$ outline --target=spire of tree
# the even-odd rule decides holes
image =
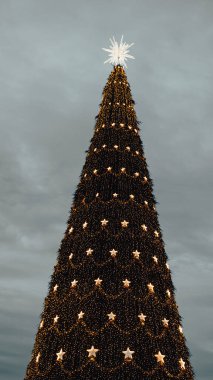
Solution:
[[[103,95],[93,134],[71,208],[66,230],[59,249],[57,261],[49,285],[48,294],[45,299],[31,358],[26,371],[25,380],[83,380],[87,379],[96,380],[168,380],[175,379],[190,380],[194,378],[180,316],[175,299],[175,290],[173,285],[162,233],[159,223],[155,197],[140,135],[140,130],[128,81],[123,65],[114,65],[103,91]]]

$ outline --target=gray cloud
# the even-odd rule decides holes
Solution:
[[[122,33],[128,42],[136,42],[131,51],[137,60],[129,62],[127,72],[136,106],[138,119],[142,121],[141,134],[158,205],[159,218],[176,289],[176,297],[183,320],[184,330],[192,356],[192,363],[199,379],[208,380],[212,378],[212,329],[213,307],[211,301],[213,224],[212,185],[213,140],[212,119],[212,74],[213,4],[211,0],[167,0],[133,1],[122,0],[105,2],[101,1],[36,0],[0,1],[0,73],[1,91],[0,96],[1,140],[0,145],[1,195],[0,199],[1,269],[0,285],[1,293],[1,320],[0,373],[2,379],[13,380],[22,378],[30,356],[42,306],[65,227],[74,192],[77,185],[95,122],[102,91],[111,68],[102,64],[107,55],[100,48],[108,46],[108,38],[114,34],[119,40]]]

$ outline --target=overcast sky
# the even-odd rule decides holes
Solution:
[[[127,75],[135,102],[138,119],[142,122],[141,135],[158,205],[159,219],[176,289],[176,298],[183,321],[184,333],[192,356],[191,360],[198,380],[212,380],[213,366],[213,328],[212,278],[213,216],[212,192],[213,184],[212,166],[213,158],[213,103],[213,1],[199,0],[89,0],[0,0],[0,165],[1,169],[0,206],[1,260],[0,290],[1,294],[0,333],[0,379],[5,380],[22,380],[30,357],[44,299],[56,259],[59,246],[64,233],[72,201],[92,135],[102,91],[112,67],[103,63],[107,58],[106,53],[100,48],[109,46],[109,38],[114,35],[119,41],[122,34],[128,43],[135,42],[131,50],[136,59],[128,62]]]

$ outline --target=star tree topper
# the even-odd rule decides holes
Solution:
[[[135,43],[128,44],[124,42],[123,41],[123,35],[122,35],[120,43],[120,46],[113,36],[113,39],[110,39],[111,45],[109,49],[103,48],[102,49],[108,52],[109,52],[109,56],[110,58],[104,62],[104,64],[109,62],[110,63],[114,65],[121,65],[127,67],[126,62],[127,58],[135,59],[132,55],[128,54],[129,52],[129,48]]]

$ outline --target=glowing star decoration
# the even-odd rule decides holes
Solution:
[[[146,314],[145,316],[142,312],[141,314],[137,316],[139,317],[141,323],[143,324],[141,325],[144,325],[146,317]]]
[[[107,314],[109,318],[110,321],[114,321],[116,316],[112,311],[111,313]]]
[[[154,233],[155,237],[159,237],[159,232],[158,231],[154,231]]]
[[[59,316],[57,314],[54,318],[54,324],[58,322]]]
[[[74,279],[71,283],[71,287],[73,288],[76,287],[76,286],[78,282],[78,281]]]
[[[130,199],[134,199],[134,195],[132,194],[130,194]]]
[[[89,224],[85,221],[83,224],[83,228],[84,230],[87,226]]]
[[[93,249],[90,248],[86,251],[87,255],[87,256],[92,255]]]
[[[153,259],[155,263],[158,263],[158,258],[155,256],[153,256]]]
[[[135,259],[139,259],[140,252],[136,250],[134,252],[133,250],[133,255]]]
[[[98,286],[100,286],[102,281],[104,281],[98,277],[98,278],[93,281],[95,281],[95,285]]]
[[[56,284],[53,289],[55,293],[57,291],[58,285]]]
[[[63,359],[63,355],[64,357],[65,351],[64,353],[61,347],[61,349],[57,354],[56,352],[57,357],[57,361],[62,361]]]
[[[144,231],[147,231],[147,226],[144,224],[141,225],[141,226]]]
[[[185,369],[185,363],[181,357],[179,361],[180,367],[181,369]]]
[[[69,233],[72,233],[74,229],[72,226],[71,226],[69,230]]]
[[[108,222],[109,221],[105,219],[101,221],[102,226],[106,226]]]
[[[171,293],[169,289],[168,290],[167,288],[166,293],[169,298],[171,297]]]
[[[40,323],[40,326],[38,327],[42,328],[44,324],[44,323],[43,319]]]
[[[132,354],[136,351],[131,351],[128,346],[126,351],[122,351],[122,354],[123,352],[125,356],[125,360],[132,360]]]
[[[78,319],[82,319],[85,313],[81,311],[78,315]]]
[[[131,282],[132,281],[130,281],[127,279],[126,279],[122,281],[123,283],[125,288],[128,288]]]
[[[69,256],[69,260],[71,260],[73,256],[73,254],[72,252]]]
[[[150,282],[147,286],[150,292],[150,293],[154,293],[154,285],[151,283]]]
[[[130,222],[128,222],[125,220],[121,222],[122,227],[127,227],[129,223]]]
[[[92,360],[93,359],[96,357],[96,353],[100,350],[95,348],[94,348],[93,344],[90,349],[87,349],[88,354],[88,358],[89,356]]]
[[[169,321],[169,319],[168,321],[165,317],[162,321],[162,322],[164,326],[164,327],[168,327]]]
[[[117,198],[118,194],[117,193],[113,193],[113,197],[116,198]]]
[[[157,360],[157,362],[161,363],[159,364],[164,364],[164,359],[165,355],[162,355],[160,351],[159,350],[158,354],[155,354],[155,356]]]
[[[178,328],[180,333],[183,334],[183,329],[181,325],[180,324]]]
[[[120,45],[115,39],[113,35],[113,39],[110,38],[110,40],[111,44],[109,49],[105,48],[101,48],[104,50],[108,52],[109,52],[109,58],[103,63],[110,63],[114,65],[119,65],[127,67],[126,62],[127,58],[136,59],[131,55],[129,53],[129,48],[135,43],[128,44],[124,42],[123,41],[123,34],[120,41]]]
[[[40,351],[36,357],[36,363],[38,363],[41,355],[40,353]]]
[[[118,251],[117,251],[113,249],[110,251],[112,257],[115,257]]]

